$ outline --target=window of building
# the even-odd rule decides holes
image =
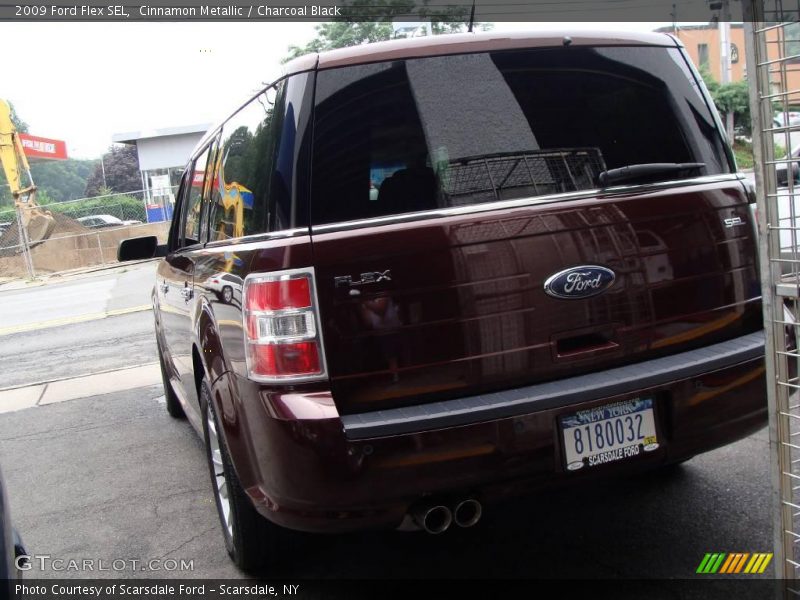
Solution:
[[[698,62],[700,67],[709,67],[709,49],[708,44],[702,43],[697,45],[698,57]]]
[[[791,62],[800,62],[800,23],[795,22],[795,23],[788,24],[784,27],[783,32],[785,43],[785,53],[787,58],[793,57],[792,58]]]

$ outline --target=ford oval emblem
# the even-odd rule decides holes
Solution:
[[[602,266],[588,265],[583,265],[561,271],[549,277],[544,284],[544,291],[552,297],[564,299],[580,299],[598,295],[613,285],[616,277],[614,271]]]

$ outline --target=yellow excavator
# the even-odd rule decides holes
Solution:
[[[32,179],[28,162],[23,150],[22,142],[11,118],[11,110],[9,104],[0,98],[0,162],[11,190],[17,212],[17,216],[22,225],[21,229],[23,236],[27,237],[27,247],[29,248],[41,243],[50,236],[55,226],[55,221],[51,213],[42,209],[36,202],[36,187]]]

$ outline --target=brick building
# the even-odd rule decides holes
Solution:
[[[659,31],[676,35],[686,47],[687,52],[697,67],[706,66],[709,72],[718,82],[721,78],[720,35],[718,24],[678,26],[676,30],[671,27],[660,28]],[[779,57],[778,44],[786,43],[786,56],[797,56],[796,61],[784,65],[787,70],[785,80],[788,84],[786,90],[781,89],[779,73],[775,73],[772,89],[772,94],[779,94],[788,91],[790,103],[800,107],[800,22],[784,28],[777,28],[767,33],[770,59]],[[743,23],[731,23],[730,28],[731,82],[746,80],[745,37]]]

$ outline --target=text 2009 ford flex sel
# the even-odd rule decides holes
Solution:
[[[287,65],[287,73],[208,133],[187,164],[166,247],[157,247],[155,238],[128,239],[120,248],[121,259],[162,255],[152,299],[169,414],[186,417],[205,438],[214,493],[228,550],[236,563],[249,570],[277,557],[293,530],[332,532],[372,528],[418,528],[433,532],[474,525],[493,500],[560,484],[661,467],[744,437],[766,423],[761,310],[751,192],[736,170],[712,103],[680,44],[663,34],[538,35],[465,34],[381,43],[299,58]]]

